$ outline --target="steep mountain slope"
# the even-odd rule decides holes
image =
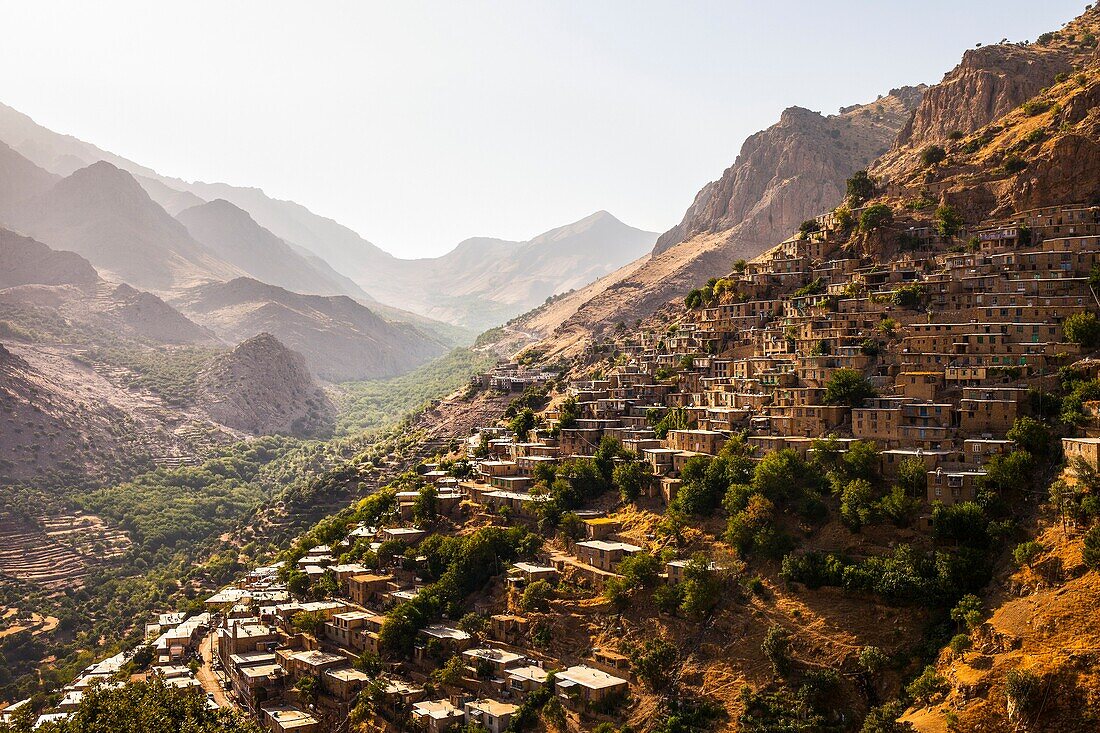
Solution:
[[[375,286],[378,297],[405,298],[408,306],[435,318],[477,329],[489,328],[537,305],[553,295],[584,286],[632,260],[652,246],[657,235],[627,226],[606,211],[600,211],[575,223],[551,230],[525,242],[480,238],[465,240],[449,253],[438,258],[400,262],[401,277],[390,287]]]
[[[564,297],[517,320],[513,329],[546,337],[557,331],[552,348],[576,349],[595,331],[647,316],[718,272],[728,272],[736,259],[753,257],[787,236],[802,221],[834,207],[843,196],[845,179],[889,148],[923,94],[924,87],[903,87],[869,104],[846,107],[837,115],[825,116],[799,108],[786,109],[777,124],[747,139],[735,163],[717,180],[702,188],[681,223],[659,238],[651,255],[627,266],[593,286]]]
[[[103,161],[79,170],[58,182],[49,190],[19,207],[11,218],[17,227],[54,248],[74,251],[82,255],[107,274],[137,286],[158,290],[196,284],[204,280],[229,279],[240,274],[239,270],[216,257],[192,239],[185,228],[153,201],[130,174]]]
[[[256,223],[310,261],[305,282],[288,279],[284,271],[270,281],[297,292],[338,293],[443,320],[454,326],[477,331],[500,323],[541,303],[546,297],[584,285],[646,252],[656,236],[627,226],[603,212],[543,234],[524,243],[480,238],[465,241],[444,257],[416,260],[399,260],[340,223],[316,214],[295,202],[270,198],[261,189],[171,178],[71,136],[58,134],[41,126],[22,113],[0,103],[0,139],[47,171],[67,176],[80,167],[102,160],[131,173],[154,201],[175,216],[206,201],[223,200],[247,212]],[[339,290],[315,290],[317,273],[338,285]],[[241,267],[245,274],[267,280],[260,272]]]
[[[286,347],[270,334],[262,333],[241,343],[232,351],[217,358],[206,368],[200,377],[199,403],[213,419],[225,425],[254,434],[286,434],[302,437],[313,437],[331,433],[335,410],[322,390],[313,380],[302,356]]]
[[[319,269],[312,261],[295,250],[284,241],[256,223],[246,211],[223,199],[215,200],[188,208],[177,214],[176,218],[185,225],[190,234],[216,256],[260,281],[296,291],[324,295],[349,295],[367,297],[360,289],[353,287],[350,292],[345,283]]]
[[[38,167],[5,144],[0,141],[0,222],[6,221],[21,202],[43,193],[54,185],[58,177]]]
[[[73,252],[56,251],[35,240],[0,228],[0,262],[3,266],[0,270],[0,288],[31,284],[93,286],[99,281],[98,274],[88,261]]]
[[[442,353],[446,346],[408,324],[391,324],[357,302],[344,296],[325,297],[298,294],[248,278],[239,278],[227,283],[215,283],[188,290],[173,300],[174,304],[196,321],[208,326],[229,342],[239,342],[263,332],[270,333],[283,343],[304,355],[313,373],[326,380],[335,381],[391,376],[404,372]]]

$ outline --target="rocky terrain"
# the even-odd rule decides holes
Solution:
[[[839,114],[827,116],[796,107],[785,110],[778,123],[746,140],[736,161],[717,180],[702,188],[680,224],[659,237],[652,253],[583,289],[562,297],[516,320],[514,330],[529,332],[539,337],[553,336],[550,343],[555,350],[575,353],[596,332],[648,317],[716,273],[729,271],[737,259],[749,259],[781,240],[804,221],[833,207],[844,196],[844,182],[855,170],[865,167],[889,149],[923,95],[924,87],[902,87],[873,102],[844,108]]]
[[[282,434],[303,437],[323,436],[331,432],[334,415],[334,408],[322,389],[312,379],[303,357],[285,346],[270,334],[262,333],[241,343],[230,352],[215,358],[204,370],[199,378],[198,404],[218,423],[252,434]]]
[[[214,283],[183,292],[172,301],[174,305],[194,320],[210,328],[227,342],[236,343],[260,333],[270,333],[292,349],[304,355],[312,373],[331,382],[392,376],[409,370],[446,350],[446,344],[438,338],[408,324],[387,322],[357,301],[344,296],[330,297],[298,294],[248,278],[239,278],[226,283]]]

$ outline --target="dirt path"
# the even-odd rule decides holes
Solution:
[[[199,649],[203,664],[195,675],[206,693],[213,693],[215,703],[220,707],[233,707],[221,685],[219,678],[212,668],[212,645],[215,634],[209,633],[200,644]]]

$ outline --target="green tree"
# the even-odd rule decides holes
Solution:
[[[941,236],[948,237],[954,236],[961,228],[964,222],[960,213],[953,207],[949,205],[942,205],[935,210],[934,219],[936,230]]]
[[[950,612],[950,617],[958,624],[960,629],[972,630],[978,627],[983,621],[985,615],[981,599],[974,594],[967,594],[961,598]]]
[[[860,371],[849,368],[840,368],[833,372],[826,383],[826,389],[824,400],[826,404],[854,407],[860,406],[864,400],[876,396],[877,393],[872,383]]]
[[[941,147],[937,145],[929,145],[922,150],[920,156],[921,164],[925,167],[929,167],[937,164],[946,158],[946,151]]]
[[[892,210],[890,206],[886,204],[875,204],[866,208],[862,213],[860,217],[860,227],[861,231],[868,232],[891,225],[894,219]]]
[[[678,664],[679,653],[676,647],[664,638],[658,637],[648,639],[638,646],[628,648],[628,657],[632,673],[654,692],[658,692],[666,688],[672,683]]]
[[[702,553],[696,553],[684,568],[680,609],[686,616],[698,618],[710,613],[721,599],[722,591],[719,572],[714,569],[708,557]]]
[[[249,733],[260,733],[260,727],[239,714],[223,709],[215,710],[208,707],[205,697],[193,688],[172,688],[155,678],[147,681],[134,682],[115,688],[104,685],[90,688],[69,719],[44,725],[38,728],[39,733],[117,733],[122,730],[138,733]]]
[[[916,733],[916,729],[911,723],[897,720],[906,712],[904,707],[899,701],[892,701],[881,706],[870,710],[860,729],[860,733]]]
[[[553,597],[553,588],[548,581],[539,579],[534,581],[527,585],[521,596],[520,603],[520,607],[525,611],[545,610],[548,606],[548,600]]]
[[[1063,323],[1063,332],[1066,340],[1086,348],[1094,348],[1100,341],[1100,320],[1093,312],[1081,312],[1068,316]]]
[[[1023,416],[1015,419],[1012,428],[1007,432],[1006,437],[1032,456],[1040,457],[1047,456],[1052,446],[1052,436],[1048,427],[1041,422],[1029,416]]]
[[[913,498],[924,498],[927,493],[927,476],[928,470],[923,460],[917,456],[909,456],[898,465],[897,472],[896,485],[904,491],[906,496]]]
[[[1100,570],[1100,524],[1088,530],[1084,536],[1082,552],[1082,558],[1086,566],[1094,570]]]
[[[778,677],[785,677],[791,670],[792,659],[790,653],[790,635],[784,628],[778,625],[772,625],[766,633],[761,649],[772,665],[774,674]]]
[[[628,461],[615,466],[612,473],[612,481],[618,489],[622,501],[626,503],[636,502],[649,480],[649,475],[642,463],[638,461]]]
[[[875,192],[875,185],[873,180],[869,176],[866,170],[859,170],[850,177],[846,182],[846,195],[849,202],[854,206],[858,206],[873,196]]]
[[[509,428],[518,437],[520,441],[527,441],[530,432],[535,426],[537,422],[534,411],[528,407],[521,410],[513,417],[509,423]]]
[[[438,490],[433,486],[432,485],[421,487],[413,504],[413,516],[414,520],[424,526],[429,526],[437,520],[439,515],[438,506]]]
[[[851,481],[844,487],[841,495],[840,512],[842,522],[853,532],[858,532],[864,524],[869,523],[873,516],[875,505],[872,488],[869,482],[863,479],[856,479]]]

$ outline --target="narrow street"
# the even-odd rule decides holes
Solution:
[[[227,707],[232,705],[221,685],[219,677],[212,668],[213,653],[212,646],[214,635],[212,631],[204,637],[199,646],[202,663],[196,675],[205,693],[213,693],[214,702],[220,707]]]

